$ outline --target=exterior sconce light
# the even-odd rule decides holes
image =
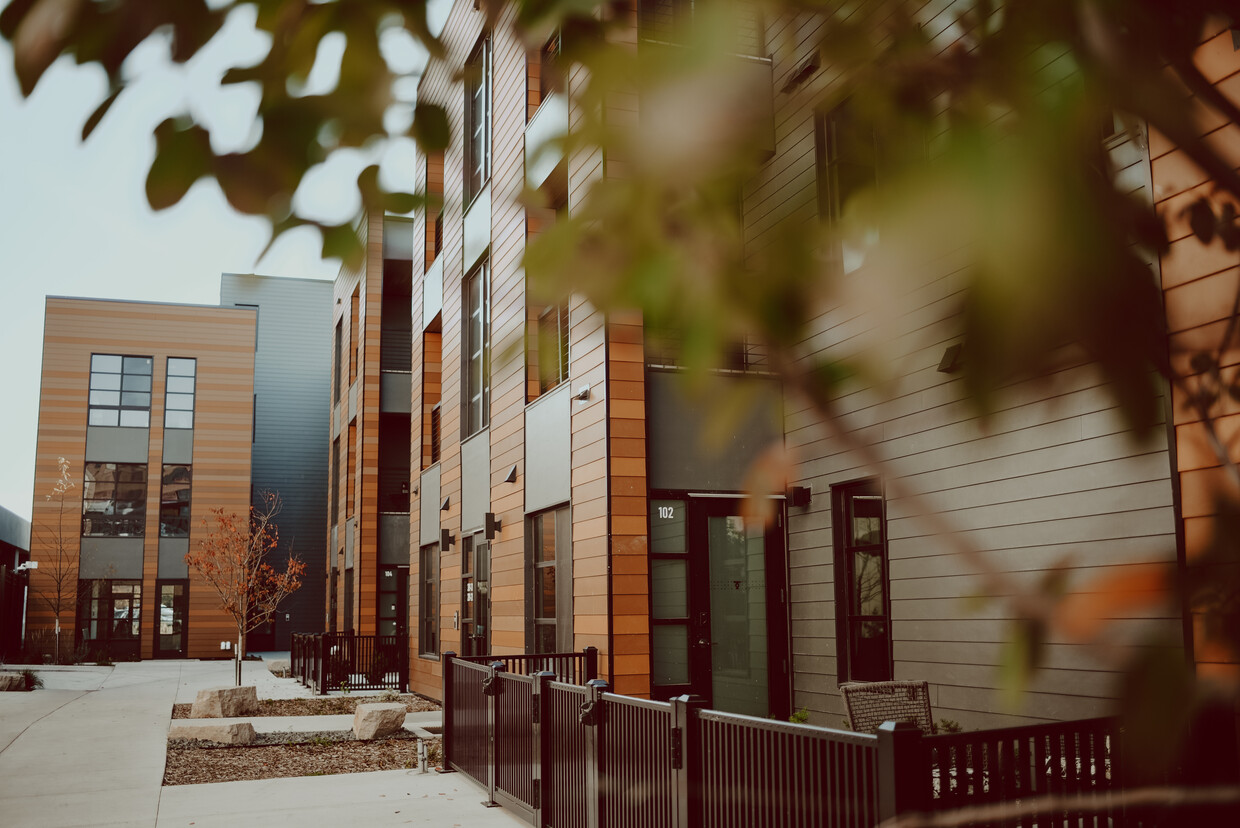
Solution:
[[[441,503],[440,510],[445,512],[449,510],[450,506],[450,496],[444,498],[443,502]]]
[[[787,490],[786,497],[789,505],[797,507],[804,507],[810,505],[812,497],[812,489],[807,486],[793,486]]]
[[[492,512],[486,512],[484,516],[484,535],[487,540],[492,540],[501,530],[503,521]]]
[[[517,479],[517,466],[514,464],[507,473],[503,481],[505,483],[515,483]]]
[[[948,373],[955,373],[960,367],[960,358],[962,347],[960,344],[953,344],[946,349],[942,358],[937,368],[937,372]]]
[[[573,398],[576,400],[583,401],[590,399],[590,385],[585,385],[577,391]]]
[[[454,538],[448,529],[441,529],[440,546],[441,551],[445,551],[449,549],[453,546]]]

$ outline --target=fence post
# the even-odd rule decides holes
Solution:
[[[322,695],[326,694],[325,685],[325,671],[326,635],[316,636],[316,683],[314,688],[316,693]]]
[[[532,708],[531,712],[533,721],[532,762],[534,825],[540,826],[544,825],[543,810],[546,806],[548,789],[549,747],[550,740],[544,737],[544,727],[548,720],[547,688],[549,682],[555,679],[555,672],[539,671],[533,676],[534,680],[532,687]]]
[[[451,745],[454,732],[453,723],[454,716],[453,699],[453,662],[457,654],[453,651],[445,651],[442,656],[442,702],[443,708],[442,768],[443,772],[451,772]]]
[[[398,639],[398,646],[400,649],[400,655],[398,659],[400,672],[400,692],[405,693],[409,693],[411,684],[410,677],[410,638],[407,633]]]
[[[483,694],[488,697],[487,710],[487,758],[488,772],[487,789],[488,799],[483,804],[487,807],[501,807],[495,799],[497,785],[498,769],[497,732],[499,725],[499,707],[498,696],[503,688],[498,675],[506,671],[505,665],[502,661],[494,660],[489,664],[488,675],[483,684]]]
[[[897,722],[887,721],[878,727],[878,786],[879,820],[883,821],[904,813],[921,811],[925,808],[927,792],[930,784],[922,732],[913,722]]]
[[[604,714],[601,696],[608,688],[607,682],[597,679],[591,679],[586,683],[587,697],[579,713],[579,722],[586,728],[584,733],[586,768],[585,776],[586,780],[585,802],[586,808],[586,828],[600,828],[600,775],[600,750],[599,725]]]
[[[584,660],[584,670],[585,674],[583,683],[587,683],[598,678],[598,651],[596,647],[592,646],[588,646],[583,650]]]
[[[698,711],[706,706],[705,699],[695,695],[684,695],[670,699],[672,720],[671,749],[672,784],[675,792],[676,816],[674,823],[679,828],[691,828],[702,824],[701,770],[696,758],[698,754],[699,728]]]

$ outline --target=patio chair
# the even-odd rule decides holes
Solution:
[[[934,735],[935,731],[929,698],[927,681],[882,681],[878,682],[855,682],[841,685],[851,729],[860,733],[874,733],[884,721],[907,721],[916,724],[925,735]]]

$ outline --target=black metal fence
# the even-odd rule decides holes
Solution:
[[[551,672],[557,681],[573,684],[582,684],[598,677],[598,650],[594,647],[588,647],[577,653],[544,654],[530,655],[488,655],[468,657],[452,656],[459,662],[465,662],[489,666],[495,663],[501,663],[506,673],[527,676],[531,676],[541,672]]]
[[[292,634],[290,669],[294,677],[318,694],[325,694],[332,690],[374,690],[393,689],[403,693],[408,691],[409,641],[407,635],[362,635],[347,633]]]
[[[927,737],[912,723],[884,723],[876,736],[705,710],[693,696],[658,702],[608,693],[605,682],[589,679],[585,686],[559,681],[553,671],[524,675],[509,672],[500,656],[487,665],[446,654],[444,660],[444,766],[466,773],[486,789],[490,802],[507,806],[539,828],[747,828],[751,826],[828,826],[868,828],[894,816],[997,805],[1009,806],[1008,817],[979,817],[976,825],[1033,826],[1151,826],[1169,824],[1155,812],[1125,805],[1119,796],[1126,787],[1124,730],[1117,719],[1098,719]]]

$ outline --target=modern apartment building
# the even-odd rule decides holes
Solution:
[[[115,659],[230,656],[236,628],[220,608],[217,594],[186,567],[185,554],[202,534],[213,507],[245,515],[256,491],[271,488],[283,497],[278,559],[292,553],[306,559],[309,571],[322,572],[323,445],[326,441],[320,418],[305,418],[305,406],[321,411],[326,399],[328,283],[228,275],[223,278],[222,306],[177,305],[54,297],[47,300],[35,477],[31,558],[41,564],[32,574],[27,631],[61,629],[62,639]],[[255,633],[249,649],[266,649],[288,640],[289,631],[318,631],[321,621],[321,585],[307,578],[308,597],[283,607],[273,629]],[[64,462],[70,485],[62,497],[53,494]],[[301,324],[319,317],[320,327]]]
[[[587,200],[594,182],[624,175],[624,160],[582,147],[566,155],[552,140],[582,118],[575,97],[588,78],[571,71],[560,86],[543,84],[547,48],[531,50],[511,33],[512,9],[491,20],[473,3],[458,0],[443,29],[446,56],[427,65],[418,98],[446,108],[453,141],[445,152],[421,159],[420,176],[434,202],[413,221],[414,256],[402,223],[372,213],[358,227],[369,253],[362,273],[342,272],[335,291],[333,395],[330,622],[360,632],[401,630],[407,576],[412,688],[438,697],[442,654],[533,653],[599,647],[603,675],[617,692],[660,698],[695,692],[720,709],[766,716],[805,708],[817,724],[839,724],[841,682],[892,678],[929,680],[935,713],[975,727],[1101,715],[1115,706],[1118,666],[1068,637],[1049,641],[1045,664],[1015,710],[1001,700],[1000,661],[1012,633],[1002,595],[978,595],[977,572],[919,517],[927,505],[950,520],[1011,583],[1028,584],[1060,569],[1070,592],[1122,563],[1176,563],[1181,525],[1166,430],[1141,443],[1131,438],[1093,365],[1067,362],[1048,381],[1010,386],[985,426],[970,409],[950,357],[958,262],[927,262],[883,344],[900,373],[888,390],[860,387],[840,401],[843,421],[884,459],[883,477],[765,369],[760,352],[744,348],[712,380],[717,392],[746,387],[750,404],[712,445],[704,403],[684,390],[675,351],[648,337],[639,312],[600,313],[579,297],[551,304],[529,291],[521,264],[527,238]],[[775,244],[780,223],[829,219],[843,201],[836,134],[847,126],[813,106],[837,75],[810,59],[823,22],[809,13],[747,28],[742,71],[770,125],[760,167],[740,193],[745,250]],[[743,499],[749,468],[774,448],[794,458],[788,485],[769,492],[770,520],[757,520]],[[1110,619],[1116,630],[1180,652],[1186,631],[1180,611],[1142,609]],[[807,359],[850,353],[869,323],[827,305],[818,317]],[[638,50],[668,48],[656,14],[669,3],[641,3],[614,36]],[[1121,173],[1152,198],[1149,158],[1125,135],[1110,143]],[[923,25],[946,49],[954,40],[951,3],[926,6]],[[609,119],[641,119],[642,100],[616,95]],[[391,539],[408,516],[407,548]],[[540,191],[546,208],[529,207],[528,190]],[[841,260],[847,276],[863,279],[863,269]],[[409,466],[393,456],[408,444]]]
[[[328,477],[327,578],[326,628],[331,631],[387,635],[406,633],[408,617],[411,398],[410,373],[412,319],[410,306],[413,240],[412,222],[371,212],[358,220],[357,232],[367,251],[360,269],[343,269],[333,285],[330,404],[318,411],[330,428],[330,469]]]

